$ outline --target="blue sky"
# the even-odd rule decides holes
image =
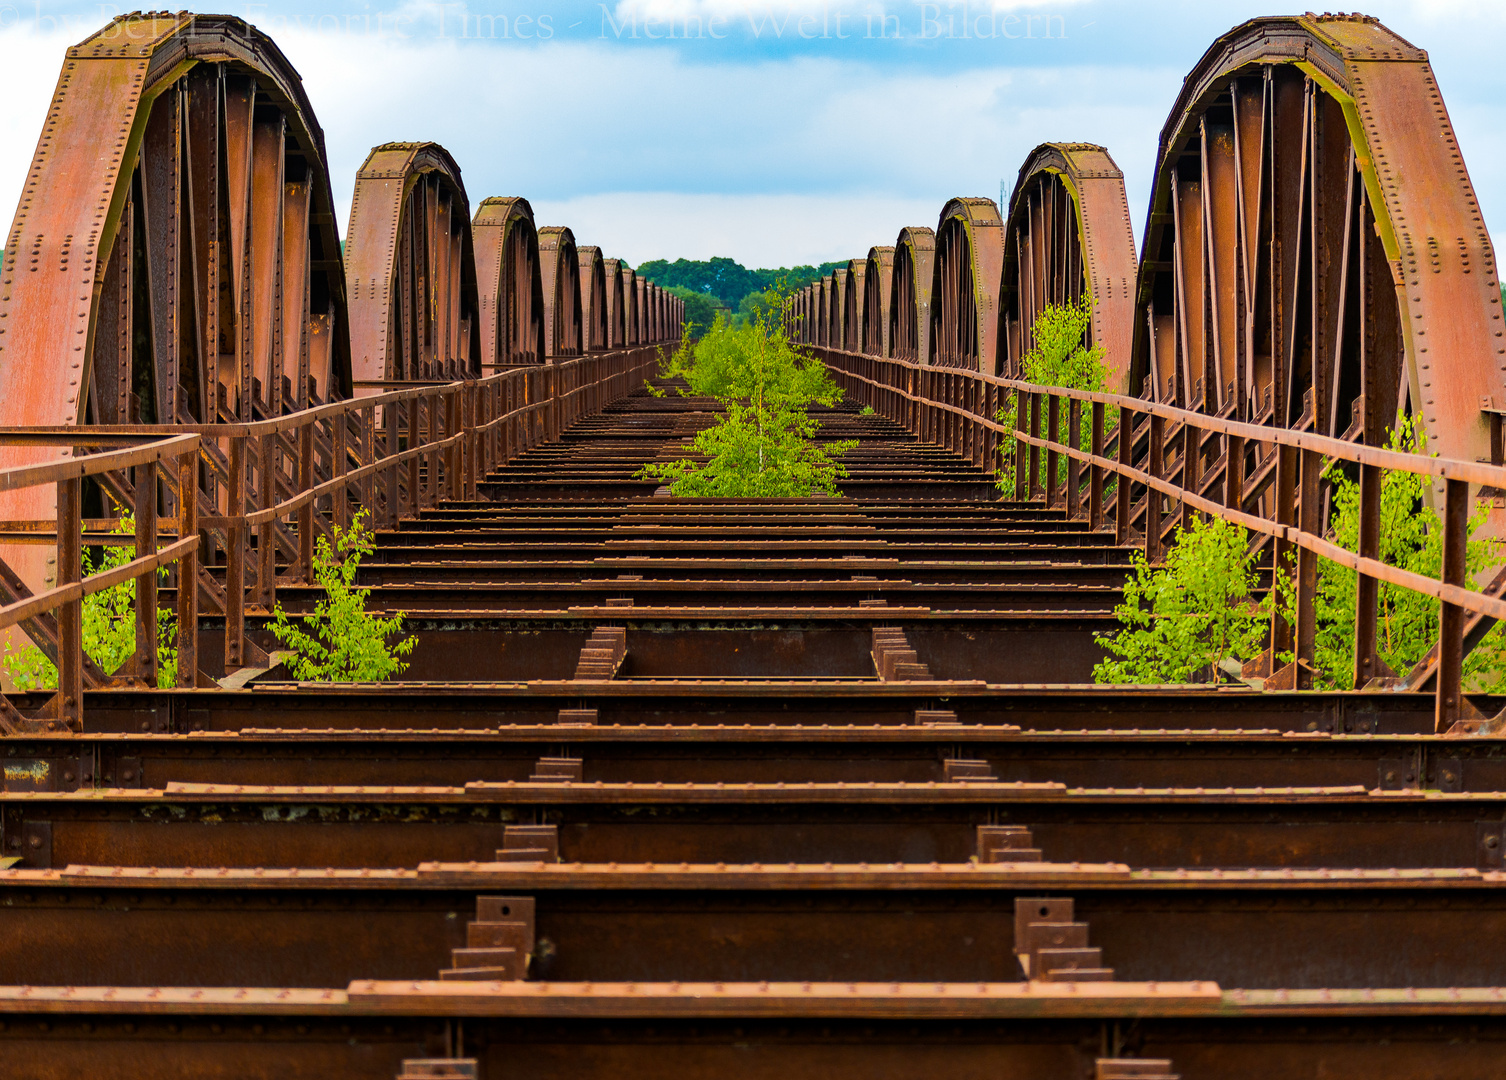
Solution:
[[[636,263],[655,258],[729,256],[759,267],[857,256],[911,224],[932,224],[951,195],[998,195],[1033,146],[1049,139],[1104,143],[1124,170],[1135,232],[1142,231],[1158,134],[1183,78],[1215,37],[1244,19],[1272,10],[1243,3],[1006,2],[979,4],[710,0],[614,0],[610,3],[274,2],[212,7],[247,18],[271,34],[301,73],[326,136],[342,231],[355,172],[371,145],[390,140],[434,139],[459,161],[473,204],[492,194],[523,194],[533,203],[541,224],[570,224],[579,239]],[[1487,221],[1498,240],[1506,228],[1506,5],[1452,0],[1390,0],[1367,11],[1430,53]],[[0,4],[0,60],[6,73],[7,103],[0,125],[0,207],[14,208],[66,47],[89,34],[120,8],[84,3]]]

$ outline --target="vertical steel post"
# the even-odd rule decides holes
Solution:
[[[314,524],[315,508],[312,499],[297,510],[297,522],[299,546],[299,580],[305,583],[311,583],[313,579]],[[297,490],[300,494],[310,491],[313,486],[313,423],[309,422],[302,425],[298,430]]]
[[[1303,545],[1297,548],[1295,654],[1295,687],[1300,690],[1311,689],[1315,659],[1316,627],[1316,596],[1318,565],[1318,555]],[[1315,451],[1301,450],[1300,455],[1299,530],[1315,537],[1321,533],[1321,506],[1319,492],[1322,463],[1321,455]]]
[[[1104,468],[1096,462],[1089,466],[1089,525],[1091,530],[1096,532],[1102,528],[1103,520]],[[1091,452],[1095,458],[1101,458],[1105,450],[1105,407],[1103,403],[1095,401],[1092,405],[1091,422]]]
[[[1289,526],[1296,524],[1296,495],[1298,484],[1299,451],[1292,447],[1276,445],[1277,459],[1274,496],[1275,502],[1275,519],[1278,525]],[[1277,654],[1293,651],[1295,627],[1282,615],[1279,605],[1273,605],[1270,640],[1272,670],[1277,667]],[[1273,587],[1276,578],[1284,576],[1291,584],[1291,592],[1295,594],[1297,569],[1292,558],[1293,546],[1290,541],[1278,537],[1274,545]]]
[[[58,661],[57,718],[73,730],[80,730],[83,661],[82,642],[82,597],[63,602],[57,611]],[[57,482],[56,584],[60,587],[80,582],[82,578],[82,548],[81,477],[73,477]]]
[[[1027,429],[1031,395],[1024,391],[1015,390],[1016,413],[1015,420],[1015,455],[1014,460],[1015,482],[1014,498],[1018,501],[1024,501],[1028,496],[1028,481],[1027,472],[1030,449],[1023,436]]]
[[[245,584],[247,551],[249,544],[248,530],[245,522],[246,506],[247,471],[245,451],[246,436],[234,435],[229,437],[227,477],[227,536],[225,598],[224,674],[228,675],[244,666],[245,600]],[[263,552],[258,576],[265,573],[265,552]],[[258,580],[259,591],[264,591],[264,583]]]
[[[269,520],[260,526],[258,540],[258,561],[257,604],[269,612],[275,603],[276,544],[277,521]],[[260,467],[258,509],[271,508],[276,502],[276,434],[268,433],[260,437],[259,447]],[[241,504],[244,514],[244,495]]]
[[[1066,505],[1068,519],[1075,519],[1080,513],[1080,482],[1079,472],[1080,464],[1077,458],[1068,454],[1066,466]],[[1080,449],[1081,421],[1081,402],[1073,397],[1068,404],[1067,444],[1071,450]]]
[[[1144,548],[1146,560],[1153,565],[1162,561],[1162,517],[1161,506],[1164,495],[1159,491],[1148,487],[1146,506],[1146,528]],[[1155,479],[1163,479],[1165,475],[1164,452],[1165,434],[1163,417],[1154,413],[1150,416],[1148,436],[1148,474]]]
[[[1440,607],[1439,652],[1435,713],[1435,734],[1445,734],[1462,716],[1463,633],[1466,616],[1465,608],[1444,599]],[[1470,505],[1469,485],[1466,481],[1447,479],[1443,520],[1442,584],[1466,588],[1468,524]]]
[[[1048,390],[1046,394],[1047,430],[1048,447],[1046,454],[1046,469],[1045,488],[1047,509],[1055,507],[1058,491],[1058,464],[1060,456],[1059,451],[1055,448],[1059,441],[1059,398]]]
[[[137,673],[149,687],[156,688],[158,665],[158,569],[151,569],[136,578],[134,603],[135,607]],[[133,484],[135,495],[135,549],[137,557],[152,556],[157,552],[157,462],[149,462],[134,467]]]
[[[1029,461],[1028,496],[1032,501],[1040,490],[1040,449],[1038,443],[1033,441],[1030,446]],[[1039,394],[1031,393],[1030,398],[1029,434],[1033,440],[1039,440],[1041,433],[1041,403]]]
[[[1128,477],[1121,471],[1116,480],[1115,514],[1116,544],[1127,547],[1131,536],[1130,527],[1132,485]],[[1121,408],[1117,436],[1117,459],[1121,469],[1128,470],[1132,465],[1133,445],[1134,413],[1127,408]]]
[[[196,686],[197,666],[197,574],[198,554],[195,550],[182,555],[178,561],[177,611],[178,625],[177,660],[177,686],[182,687]],[[197,532],[198,454],[197,449],[183,453],[178,459],[179,503],[178,535],[180,539],[195,537]]]
[[[1377,622],[1380,582],[1362,571],[1357,576],[1354,672],[1354,689],[1361,689],[1377,675],[1378,645]],[[1380,555],[1380,501],[1383,472],[1380,466],[1361,464],[1360,469],[1358,534],[1357,553],[1360,557],[1378,560]]]

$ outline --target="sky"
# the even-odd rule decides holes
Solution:
[[[951,196],[1005,196],[1030,150],[1042,141],[1084,141],[1105,144],[1123,171],[1137,239],[1143,231],[1158,137],[1183,79],[1218,34],[1269,9],[1244,3],[999,0],[995,3],[749,2],[742,0],[612,0],[608,3],[273,0],[202,8],[244,17],[271,35],[301,75],[324,136],[342,236],[356,172],[371,146],[387,141],[434,140],[459,162],[473,207],[488,195],[524,195],[541,225],[570,225],[577,239],[636,265],[651,259],[731,257],[753,268],[859,257],[912,224],[932,225]],[[1496,240],[1506,236],[1506,5],[1498,0],[1385,0],[1367,11],[1429,54],[1487,222]],[[123,9],[99,3],[0,3],[0,68],[5,75],[6,107],[0,111],[0,207],[15,207],[67,46],[86,37]]]

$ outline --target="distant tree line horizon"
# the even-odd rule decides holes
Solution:
[[[758,300],[766,290],[782,281],[790,289],[800,288],[848,264],[846,260],[790,267],[749,269],[731,258],[715,257],[708,260],[651,260],[640,265],[635,272],[685,300],[685,319],[703,330],[710,326],[718,310],[724,310],[737,321],[757,306]]]

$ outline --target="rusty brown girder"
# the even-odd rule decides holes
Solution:
[[[1133,287],[1136,271],[1134,236],[1120,170],[1104,147],[1081,143],[1045,143],[1035,149],[1022,166],[1010,200],[1005,234],[1004,267],[1000,282],[1000,373],[1020,378],[1022,356],[1033,347],[1033,324],[1042,309],[1088,297],[1092,307],[1091,344],[1103,347],[1109,389],[1125,393],[1134,313]]]
[[[356,381],[370,384],[479,376],[482,357],[477,294],[477,262],[472,247],[471,214],[459,167],[445,149],[433,143],[388,143],[373,149],[356,176],[345,256],[346,274],[350,292],[351,344]]]

